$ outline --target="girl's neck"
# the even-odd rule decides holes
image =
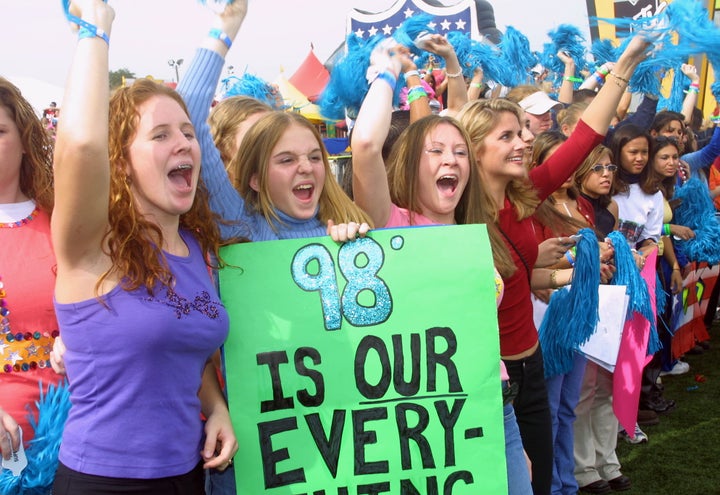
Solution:
[[[559,203],[566,203],[571,201],[572,199],[568,194],[567,189],[561,188],[552,193],[552,196],[555,201]]]
[[[5,187],[0,186],[0,204],[6,204],[21,203],[29,200],[30,198],[25,195],[20,189],[19,184],[9,184]]]
[[[580,193],[587,197],[595,200],[599,199],[600,195],[583,189]]]

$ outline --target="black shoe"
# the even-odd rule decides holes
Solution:
[[[651,426],[659,424],[660,422],[658,414],[654,411],[650,410],[646,410],[640,409],[637,416],[637,421],[638,425],[643,426]]]
[[[631,483],[630,478],[624,475],[621,475],[607,482],[612,491],[625,491],[631,489]]]
[[[649,410],[653,411],[657,413],[663,413],[670,412],[675,406],[675,401],[666,399],[659,395],[653,397],[649,397],[641,400],[640,408],[644,410]]]
[[[580,491],[584,493],[599,495],[606,495],[612,493],[612,489],[610,485],[607,481],[601,479],[585,486],[579,488]]]

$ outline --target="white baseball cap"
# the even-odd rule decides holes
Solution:
[[[554,108],[558,108],[562,106],[561,103],[552,99],[543,91],[537,91],[520,101],[519,104],[526,112],[535,115],[542,115]]]

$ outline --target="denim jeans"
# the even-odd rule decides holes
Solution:
[[[506,404],[504,407],[504,420],[505,442],[508,485],[508,495],[532,495],[532,489],[529,472],[528,470],[519,429],[512,404]]]
[[[532,463],[532,485],[534,495],[550,495],[553,466],[553,454],[552,423],[545,380],[542,353],[538,346],[538,350],[529,357],[517,360],[504,360],[511,382],[519,384],[519,390],[513,404],[524,448]]]
[[[575,408],[579,400],[581,388],[587,361],[585,357],[576,352],[572,369],[566,374],[554,376],[546,381],[552,420],[554,444],[554,460],[552,486],[552,495],[577,495],[578,485],[574,473],[575,469],[574,448],[574,436]]]

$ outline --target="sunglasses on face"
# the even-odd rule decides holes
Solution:
[[[606,169],[609,173],[613,173],[617,171],[618,166],[614,164],[609,164],[605,165],[599,164],[597,164],[590,168],[590,170],[595,173],[602,174]]]

